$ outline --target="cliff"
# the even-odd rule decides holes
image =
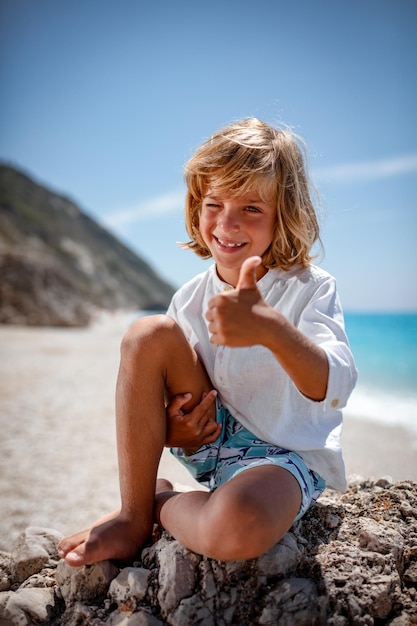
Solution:
[[[173,287],[159,277],[153,269],[109,232],[98,224],[69,199],[52,191],[37,183],[24,173],[7,165],[0,165],[0,323],[52,326],[74,326],[87,324],[94,309],[165,310],[174,291]]]
[[[405,481],[392,484],[386,479],[371,481],[357,478],[352,482],[346,494],[325,493],[318,504],[290,529],[283,539],[266,554],[255,560],[224,563],[202,557],[187,550],[165,533],[156,530],[153,542],[138,555],[138,560],[130,566],[121,568],[108,561],[75,569],[58,560],[56,549],[59,532],[42,529],[29,529],[19,537],[10,554],[2,553],[0,575],[0,623],[4,626],[15,624],[50,624],[73,626],[80,624],[118,626],[195,626],[258,625],[291,626],[328,625],[332,626],[371,625],[411,626],[417,624],[417,483]]]

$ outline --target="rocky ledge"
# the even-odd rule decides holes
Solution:
[[[358,478],[350,483],[347,493],[326,492],[316,506],[286,534],[284,538],[266,554],[255,560],[224,563],[202,557],[187,550],[165,533],[156,531],[153,544],[142,550],[139,560],[122,569],[110,561],[79,568],[71,568],[57,556],[56,546],[61,534],[51,529],[30,528],[19,537],[10,553],[1,553],[0,584],[0,626],[49,624],[66,626],[87,625],[131,626],[246,625],[302,626],[324,624],[338,626],[351,624],[405,626],[417,624],[417,484],[406,480],[392,484],[387,478],[373,481]]]

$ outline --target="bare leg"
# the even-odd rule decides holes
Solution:
[[[129,329],[122,342],[121,359],[116,390],[116,417],[121,503],[120,510],[96,522],[91,529],[62,540],[59,545],[59,552],[70,565],[78,566],[107,559],[127,560],[133,558],[152,531],[157,469],[166,438],[166,419],[164,397],[188,392],[192,392],[192,398],[184,408],[188,411],[198,404],[203,393],[211,390],[211,383],[195,352],[175,322],[166,316],[159,315],[141,318]]]
[[[298,483],[291,473],[280,467],[265,465],[244,471],[212,493],[198,491],[176,494],[171,491],[162,492],[157,495],[155,511],[157,521],[164,527],[178,540],[191,550],[222,561],[248,559],[257,557],[274,545],[290,528],[298,512],[301,502],[301,491]]]

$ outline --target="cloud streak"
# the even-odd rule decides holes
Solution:
[[[341,183],[360,181],[368,181],[395,176],[411,172],[417,172],[417,152],[405,155],[401,155],[393,158],[374,161],[349,163],[326,167],[313,169],[313,177],[326,182]]]
[[[104,216],[103,220],[106,225],[113,227],[121,227],[128,224],[144,220],[149,220],[164,215],[176,212],[180,213],[184,205],[185,190],[174,190],[164,194],[158,195],[144,202],[140,202],[135,206],[114,211]]]

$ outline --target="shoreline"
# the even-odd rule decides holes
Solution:
[[[0,513],[0,550],[8,551],[16,537],[28,526],[51,527],[66,535],[92,524],[97,518],[118,506],[119,495],[114,416],[114,392],[118,366],[120,341],[126,329],[125,323],[116,321],[84,329],[44,329],[0,325],[0,341],[2,357],[0,361],[0,491],[2,502]],[[346,410],[342,441],[348,477],[355,474],[368,478],[392,477],[393,481],[410,480],[417,482],[417,440],[403,428],[385,425],[351,416]],[[165,450],[160,464],[159,475],[186,486],[198,486],[181,464]]]
[[[344,455],[347,476],[352,475],[358,475],[370,478],[391,477],[394,482],[402,480],[411,480],[417,483],[417,439],[414,432],[401,426],[381,424],[371,419],[352,416],[346,411],[344,415],[344,423],[341,441]]]

